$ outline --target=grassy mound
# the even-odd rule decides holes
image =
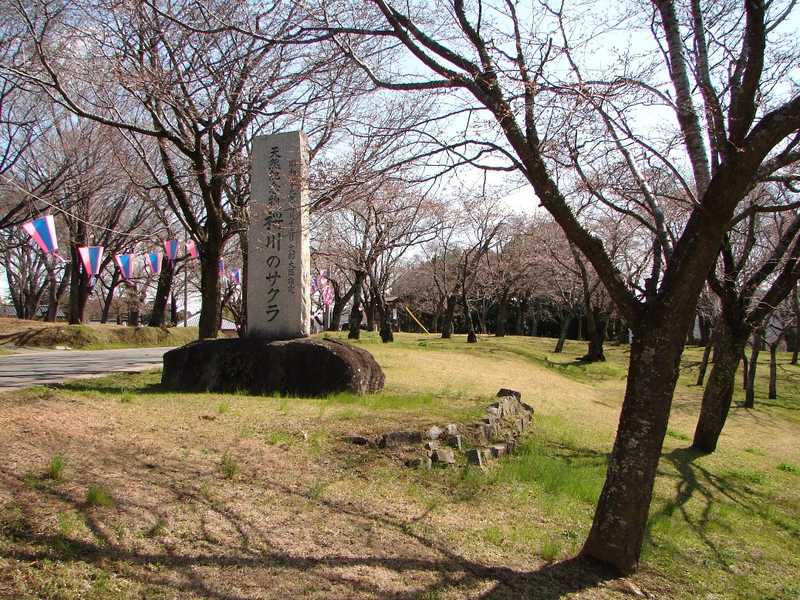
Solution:
[[[196,327],[182,328],[166,328],[144,327],[136,328],[108,324],[100,325],[71,325],[2,318],[0,322],[0,344],[18,347],[52,348],[62,346],[74,349],[104,349],[134,347],[180,346],[197,338],[198,332]]]

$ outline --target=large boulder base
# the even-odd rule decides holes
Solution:
[[[199,340],[165,353],[161,385],[172,390],[198,392],[210,391],[221,392],[245,391],[251,394],[260,395],[276,393],[316,397],[346,391],[362,394],[380,391],[384,384],[384,373],[368,351],[335,340],[303,338],[280,341],[268,341],[256,338],[232,338],[228,339]]]

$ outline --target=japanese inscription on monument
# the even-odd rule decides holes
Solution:
[[[308,239],[308,162],[307,139],[301,131],[254,137],[252,153],[250,224],[248,236],[247,311],[248,335],[273,340],[303,337],[309,335],[310,285],[310,253]]]

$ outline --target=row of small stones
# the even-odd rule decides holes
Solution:
[[[484,417],[472,426],[474,437],[479,441],[479,447],[467,449],[465,455],[468,463],[482,467],[488,460],[497,459],[513,452],[516,446],[516,440],[530,424],[534,412],[531,406],[521,401],[521,394],[515,390],[501,389],[497,394],[498,400],[488,406]],[[384,434],[378,438],[372,439],[358,435],[347,436],[347,441],[360,445],[368,445],[380,448],[393,448],[424,443],[425,452],[424,457],[406,460],[405,464],[410,467],[432,466],[432,464],[451,465],[455,464],[455,451],[463,451],[463,437],[456,424],[448,424],[443,428],[434,425],[424,433],[419,431],[397,431]],[[504,429],[510,431],[504,442],[493,443],[501,434]]]

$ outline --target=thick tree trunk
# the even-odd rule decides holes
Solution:
[[[170,325],[174,326],[177,325],[178,317],[178,306],[176,297],[174,291],[170,295]]]
[[[496,333],[495,332],[496,337],[503,337],[506,335],[508,314],[508,290],[504,289],[500,295],[498,302],[497,318]]]
[[[778,343],[770,344],[770,363],[769,382],[768,399],[777,399],[777,349]]]
[[[367,330],[371,332],[375,330],[375,300],[370,292],[368,301],[366,303],[366,326]]]
[[[739,361],[747,341],[747,332],[734,336],[728,327],[721,322],[713,336],[714,340],[714,361],[703,396],[699,418],[695,430],[692,447],[703,452],[713,452],[716,448],[731,406]]]
[[[50,278],[48,308],[47,314],[45,320],[49,322],[55,322],[58,315],[58,310],[61,299],[66,290],[67,285],[71,278],[71,273],[72,265],[68,263],[65,266],[60,282],[56,283],[55,273],[55,269],[49,270]]]
[[[709,343],[712,343],[711,336],[712,338],[712,327],[710,322],[707,318],[703,316],[698,314],[698,326],[700,331],[700,335],[699,344],[705,346],[709,345]]]
[[[666,431],[673,394],[679,373],[680,359],[686,336],[686,327],[665,328],[664,324],[671,321],[657,315],[638,324],[631,347],[627,385],[615,442],[610,458],[605,482],[595,514],[593,525],[580,554],[611,565],[623,573],[630,573],[636,570],[646,531],[649,508],[658,464]]]
[[[488,331],[487,318],[488,320],[488,305],[485,301],[480,304],[480,310],[476,311],[477,318],[478,322],[479,330],[481,334],[486,335]]]
[[[453,325],[455,310],[457,303],[457,298],[455,294],[452,294],[447,297],[447,304],[443,319],[441,330],[441,338],[448,339],[452,337],[453,331]]]
[[[761,349],[762,339],[761,332],[758,330],[753,334],[752,345],[752,350],[750,358],[744,407],[747,408],[754,408],[754,391],[757,368],[757,361]]]
[[[798,365],[798,354],[800,350],[800,299],[798,295],[797,285],[791,294],[793,311],[795,316],[794,337],[794,342],[792,350],[792,355],[790,364],[794,365]]]
[[[462,299],[462,307],[467,333],[467,343],[475,343],[478,341],[474,326],[468,299],[467,300],[466,294],[462,294],[461,301]]]
[[[747,390],[749,369],[749,362],[746,353],[743,348],[741,359],[743,368],[742,369],[742,388],[745,392]]]
[[[344,295],[340,295],[340,286],[336,280],[330,280],[334,290],[334,301],[328,325],[328,331],[339,331],[341,324],[341,319],[344,309],[353,296],[355,289],[355,285],[352,285]]]
[[[722,325],[722,316],[708,337],[706,336],[703,355],[699,369],[698,376],[696,383],[697,386],[703,386],[708,365],[711,358],[711,354],[715,347],[719,334],[719,329]]]
[[[587,352],[582,358],[583,361],[594,362],[605,361],[604,350],[604,344],[606,332],[606,320],[602,318],[599,310],[595,307],[589,305],[586,312],[586,320],[587,324],[586,331],[589,342]]]
[[[220,288],[219,261],[221,257],[221,245],[207,243],[202,246],[203,253],[201,257],[201,310],[198,335],[200,339],[218,337],[218,327],[220,320]]]
[[[171,292],[173,283],[175,267],[173,262],[165,260],[159,277],[151,314],[148,324],[151,327],[160,327],[164,325],[167,305]]]
[[[356,271],[352,306],[350,314],[348,339],[360,339],[360,328],[363,315],[361,308],[361,301],[363,284],[366,277],[366,273],[362,271]]]
[[[119,270],[115,268],[112,278],[110,286],[106,294],[102,310],[101,318],[100,322],[103,324],[107,323],[112,305],[114,296],[114,293],[120,282],[120,275]]]
[[[566,314],[562,314],[560,322],[560,327],[559,336],[558,340],[554,349],[554,353],[562,353],[565,343],[570,323],[572,318],[571,315]]]
[[[85,310],[90,291],[89,282],[90,278],[79,265],[81,260],[74,244],[71,247],[72,263],[75,267],[70,272],[69,314],[69,324],[82,324],[85,320]]]

